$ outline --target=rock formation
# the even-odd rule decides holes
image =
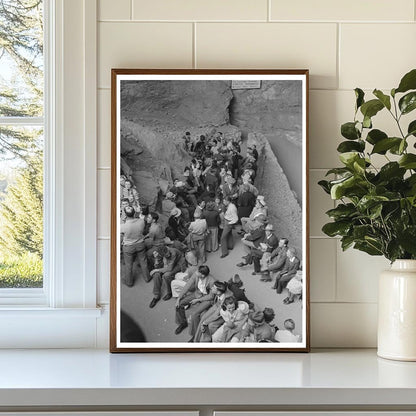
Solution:
[[[121,90],[121,155],[124,168],[130,170],[142,201],[154,207],[156,203],[155,197],[161,189],[164,193],[172,179],[181,176],[184,167],[190,163],[190,157],[182,148],[182,137],[187,130],[194,138],[202,134],[209,137],[218,131],[222,131],[226,139],[236,139],[241,137],[242,131],[249,141],[257,144],[260,157],[258,175],[256,181],[261,194],[264,194],[269,206],[271,222],[276,226],[278,236],[285,236],[301,251],[302,233],[301,209],[291,189],[285,174],[269,143],[277,137],[281,140],[290,140],[294,146],[301,148],[301,116],[300,118],[301,100],[299,82],[271,82],[263,81],[261,89],[239,90],[231,90],[230,81],[122,81]],[[301,172],[301,165],[298,165],[296,172]]]

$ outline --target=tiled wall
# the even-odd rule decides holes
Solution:
[[[354,114],[354,88],[358,86],[366,90],[369,95],[374,88],[390,90],[409,69],[416,67],[416,43],[415,0],[150,0],[99,0],[98,23],[98,94],[99,116],[98,183],[99,184],[98,241],[99,301],[105,305],[109,299],[110,153],[110,68],[310,68],[310,150],[311,276],[311,331],[313,347],[371,347],[376,345],[377,297],[377,277],[380,270],[387,268],[389,262],[353,251],[341,252],[338,240],[326,238],[320,230],[326,220],[324,212],[334,205],[316,184],[324,175],[325,170],[337,164],[336,144],[339,139],[339,125],[352,119]],[[382,128],[391,126],[390,120],[385,115],[375,122]]]

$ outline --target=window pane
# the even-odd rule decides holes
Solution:
[[[0,0],[0,116],[24,117],[29,116],[41,116],[43,112],[43,74],[44,70],[43,47],[43,19],[42,0]]]
[[[43,129],[38,127],[24,127],[0,126],[0,190],[0,288],[33,288],[42,287],[43,283],[43,152]]]

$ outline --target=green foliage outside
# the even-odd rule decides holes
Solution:
[[[0,196],[0,287],[42,287],[43,282],[42,271],[43,245],[43,138],[42,129],[37,128],[0,125],[0,170],[6,166],[14,168],[14,179]],[[0,117],[42,117],[43,111],[43,13],[41,0],[0,0]]]
[[[337,149],[343,167],[328,170],[327,175],[336,175],[335,180],[323,180],[318,183],[338,203],[336,208],[326,212],[333,221],[324,225],[322,231],[330,237],[340,236],[343,251],[351,247],[373,255],[381,255],[393,262],[397,259],[416,259],[416,156],[415,152],[416,120],[411,120],[411,114],[416,108],[416,69],[413,69],[402,78],[397,88],[393,88],[388,95],[377,89],[373,91],[374,98],[366,101],[364,90],[355,88],[356,99],[354,120],[343,124],[341,128],[341,134],[346,140],[340,143]],[[385,132],[373,126],[373,118],[380,112],[388,112],[394,123],[394,132]],[[380,158],[385,160],[384,166],[377,162]]]
[[[26,253],[20,256],[0,256],[0,288],[41,288],[43,285],[43,264],[41,259],[36,254]]]

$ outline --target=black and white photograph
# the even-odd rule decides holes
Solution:
[[[309,286],[307,161],[308,97],[308,70],[234,70],[226,71],[204,70],[142,70],[112,69],[112,153],[111,316],[110,350],[114,352],[213,351],[309,351]]]

